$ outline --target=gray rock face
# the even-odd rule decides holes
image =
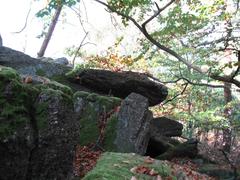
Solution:
[[[5,47],[1,46],[3,47],[0,47],[0,65],[11,67],[17,70],[19,73],[32,76],[37,75],[49,77],[65,74],[67,72],[71,70],[71,68],[63,65],[49,62],[43,61],[42,60],[33,58],[21,52]]]
[[[60,58],[54,59],[54,62],[58,64],[64,65],[68,65],[69,63],[68,59],[66,57],[62,57]]]
[[[160,117],[158,118],[154,118],[151,122],[151,128],[150,133],[151,131],[151,137],[159,137],[164,136],[168,137],[181,136],[182,134],[183,125],[180,123],[174,120],[164,117]]]
[[[38,147],[32,157],[31,165],[32,171],[31,175],[32,179],[67,179],[73,176],[73,162],[75,146],[77,144],[79,137],[79,121],[75,117],[73,111],[73,104],[67,99],[63,97],[63,94],[58,94],[50,90],[40,93],[36,101],[36,106],[42,106],[46,105],[47,115],[45,128],[39,128],[38,133]]]
[[[151,121],[150,132],[150,139],[146,155],[148,155],[152,157],[155,157],[169,150],[169,148],[178,144],[178,141],[171,138],[172,137],[177,136],[181,136],[182,134],[183,125],[180,123],[174,120],[164,117],[158,117],[160,118],[155,118]]]
[[[73,162],[75,147],[79,139],[79,120],[75,117],[73,103],[69,97],[61,91],[46,87],[42,89],[37,89],[30,86],[26,86],[21,83],[21,79],[13,69],[1,67],[0,72],[0,156],[0,180],[19,179],[17,180],[34,179],[38,180],[47,179],[70,179],[73,174]]]
[[[132,152],[137,153],[143,156],[146,152],[147,147],[149,139],[150,135],[149,137],[150,122],[152,119],[152,115],[151,111],[148,110],[148,101],[145,97],[135,93],[131,93],[122,103],[118,116],[117,132],[117,136],[115,141],[117,148],[120,152]]]
[[[168,93],[167,89],[164,85],[149,79],[147,75],[140,73],[128,71],[124,72],[114,72],[106,70],[92,69],[80,69],[79,71],[75,71],[68,76],[70,81],[81,85],[93,90],[97,93],[110,94],[116,97],[123,98],[123,99],[133,92],[141,95],[147,98],[151,107],[162,102],[166,97]]]
[[[0,47],[3,46],[1,34],[0,35]]]

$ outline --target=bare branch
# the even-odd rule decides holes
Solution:
[[[27,26],[29,16],[31,11],[31,7],[30,7],[26,17],[25,20],[25,24],[24,25],[21,29],[21,30],[15,32],[11,32],[17,34],[23,32]]]
[[[186,81],[190,84],[196,86],[204,86],[214,88],[224,88],[224,86],[222,85],[216,85],[205,83],[195,83],[186,78],[182,77],[181,79]]]
[[[72,61],[74,67],[76,56],[77,58],[77,55],[83,45],[83,44],[85,40],[88,35],[89,32],[87,32],[81,42],[76,52],[75,51],[75,55]]]
[[[166,4],[163,8],[159,8],[158,4],[155,2],[155,4],[157,8],[157,12],[143,23],[142,26],[143,28],[145,26],[156,17],[164,10],[172,4],[175,0],[171,0],[170,2]]]
[[[140,30],[141,28],[141,27],[134,18],[130,17],[131,16],[126,15],[110,6],[106,3],[103,2],[99,0],[94,0],[97,2],[105,6],[112,12],[114,12],[123,17],[133,22],[135,26],[139,28]]]
[[[227,39],[224,35],[224,37],[222,37],[218,39],[211,41],[207,41],[197,44],[198,45],[194,47],[197,47],[204,46],[218,43],[223,42],[227,40]],[[229,37],[228,40],[230,41],[233,40],[240,39],[240,37]]]
[[[162,104],[162,106],[172,101],[178,97],[178,96],[182,95],[185,91],[188,85],[188,83],[184,83],[184,85],[183,83],[184,87],[182,91],[180,92],[182,93],[177,94],[172,98],[166,101]]]
[[[217,85],[205,83],[197,83],[193,82],[188,79],[184,77],[179,77],[175,80],[169,81],[161,81],[157,78],[156,78],[149,74],[145,73],[145,75],[154,80],[160,83],[165,84],[174,84],[180,81],[181,80],[185,81],[189,84],[196,86],[204,86],[214,88],[224,88],[224,86],[222,85]]]

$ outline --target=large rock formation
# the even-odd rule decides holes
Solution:
[[[146,151],[150,135],[149,133],[150,127],[150,123],[152,119],[152,112],[148,110],[148,102],[147,98],[135,93],[131,93],[122,103],[118,116],[117,134],[116,141],[116,145],[119,152],[134,152],[143,155],[147,152]]]
[[[116,137],[117,125],[116,109],[121,103],[121,99],[115,97],[105,96],[101,96],[94,93],[90,93],[81,91],[79,91],[74,94],[73,98],[75,113],[80,116],[80,120],[81,130],[80,135],[79,144],[83,146],[91,144],[95,145],[96,149],[100,148],[101,150],[103,149],[106,151],[117,151],[114,141]]]
[[[0,47],[4,45],[3,44],[1,34],[0,35]]]
[[[159,118],[155,118],[151,121],[150,134],[150,138],[148,147],[146,155],[150,155],[151,157],[155,157],[167,151],[171,148],[179,144],[179,143],[177,140],[170,138],[173,137],[181,136],[182,134],[183,125],[180,123],[174,120],[164,117],[157,117]]]
[[[151,80],[144,74],[139,73],[135,72],[114,72],[106,70],[88,69],[78,69],[80,70],[75,70],[68,74],[69,80],[79,84],[95,91],[96,92],[106,94],[110,94],[117,97],[123,98],[123,99],[133,92],[139,94],[146,97],[149,101],[149,105],[152,106],[158,104],[163,101],[166,97],[168,93],[167,88],[163,85],[159,83],[155,82]]]
[[[151,131],[150,129],[151,136],[152,138],[157,137],[165,136],[168,137],[181,136],[182,134],[183,125],[180,123],[174,120],[170,119],[166,117],[157,117],[159,118],[154,118],[151,122]]]
[[[79,136],[79,123],[73,112],[73,103],[70,97],[72,96],[71,91],[65,91],[63,86],[51,85],[51,87],[46,85],[38,85],[36,86],[22,83],[20,76],[13,69],[0,66],[0,157],[0,179],[4,180],[13,179],[23,180],[28,179],[67,179],[73,176],[73,162],[75,146],[77,143]]]
[[[29,56],[23,53],[6,47],[0,46],[0,65],[11,67],[18,71],[20,74],[31,75],[31,76],[38,75],[42,76],[51,77],[60,75],[64,75],[66,73],[71,70],[71,68],[63,65],[52,62],[47,62],[39,60],[41,59],[36,59]]]

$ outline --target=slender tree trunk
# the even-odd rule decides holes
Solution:
[[[231,128],[232,127],[228,127],[223,129],[223,150],[226,152],[230,152],[231,144]],[[231,86],[231,84],[225,82],[224,85],[224,95],[225,105],[229,104],[228,103],[232,101]],[[226,119],[230,120],[229,121],[230,126],[231,126],[231,108],[227,107],[225,107],[224,111],[224,115]]]
[[[37,54],[38,57],[43,57],[47,48],[49,42],[52,36],[54,30],[59,18],[61,11],[63,6],[61,5],[59,5],[55,12],[55,13],[53,17],[47,33],[40,49],[38,53]]]

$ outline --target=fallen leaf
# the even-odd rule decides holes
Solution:
[[[33,82],[32,77],[31,76],[27,76],[24,81],[24,83],[28,84]]]
[[[159,174],[153,169],[151,169],[151,171],[149,173],[150,176],[157,176]]]
[[[132,173],[136,173],[137,166],[136,168],[136,166],[130,169],[130,170]]]
[[[137,179],[134,175],[133,177],[132,175],[131,180],[137,180]]]
[[[151,164],[155,161],[154,159],[149,156],[148,156],[144,158],[144,163]]]
[[[159,174],[156,179],[157,180],[162,180],[162,178]]]
[[[130,161],[122,161],[123,163],[130,164]]]
[[[116,167],[120,168],[122,166],[119,164],[113,164],[114,167]]]

